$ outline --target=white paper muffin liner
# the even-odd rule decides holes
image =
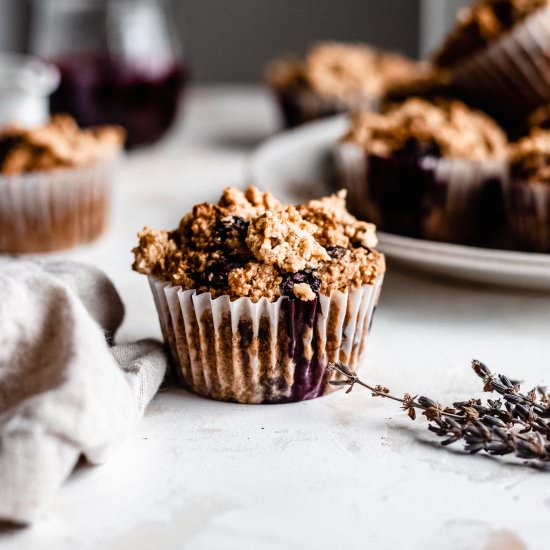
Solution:
[[[327,363],[341,360],[353,370],[358,368],[364,356],[367,337],[381,290],[383,278],[377,279],[374,284],[344,292],[334,292],[331,297],[321,296],[313,302],[292,301],[285,297],[273,302],[263,299],[256,303],[245,297],[231,301],[228,295],[213,299],[209,293],[200,294],[151,277],[149,279],[165,341],[168,345],[178,378],[185,387],[198,394],[218,400],[246,403],[279,403],[311,399],[334,391],[335,387],[329,384],[329,380],[339,379],[339,374],[327,371]],[[302,323],[310,314],[312,323]]]
[[[417,213],[418,234],[413,236],[433,240],[460,243],[468,243],[478,238],[480,231],[481,202],[488,182],[493,182],[495,189],[499,188],[502,180],[506,177],[506,162],[499,160],[492,160],[484,162],[475,162],[459,159],[427,157],[421,162],[420,167],[408,166],[403,167],[401,177],[396,180],[395,171],[387,182],[377,183],[377,185],[395,185],[396,196],[408,186],[423,184],[423,179],[431,174],[435,181],[432,192],[436,191],[438,196],[422,195],[423,204],[421,213]],[[369,171],[373,157],[360,146],[353,143],[338,143],[334,149],[339,183],[348,190],[348,205],[358,215],[377,225],[380,230],[391,232],[397,232],[385,218],[383,205],[379,204],[371,189],[373,183],[369,181]],[[414,212],[403,212],[408,215],[415,216]],[[405,211],[408,205],[403,205]]]
[[[100,235],[107,225],[110,202],[113,162],[106,162],[90,168],[52,170],[48,172],[32,173],[10,176],[0,176],[0,253],[24,253],[45,252],[65,249],[91,241]]]
[[[540,105],[550,103],[550,7],[539,9],[524,21],[518,24],[507,34],[465,60],[460,62],[453,71],[453,82],[460,89],[466,92],[469,97],[482,99],[485,104],[507,116],[512,113],[518,118],[531,112]]]
[[[507,181],[504,186],[504,196],[509,232],[514,244],[520,248],[528,251],[550,253],[550,185],[543,183],[535,183]]]

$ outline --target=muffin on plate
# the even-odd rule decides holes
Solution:
[[[228,187],[217,204],[199,204],[183,217],[178,228],[172,231],[157,231],[146,228],[139,234],[139,244],[134,250],[134,270],[148,276],[165,340],[169,346],[177,374],[182,384],[195,393],[220,400],[248,403],[281,403],[315,398],[335,390],[328,382],[337,376],[327,371],[327,362],[341,360],[355,370],[364,356],[366,339],[380,292],[385,269],[384,256],[374,249],[377,242],[374,226],[357,220],[345,210],[345,192],[298,206],[283,205],[271,195],[250,186],[245,193]]]
[[[113,162],[120,152],[124,139],[123,129],[116,127],[100,127],[82,131],[69,116],[55,116],[46,125],[30,129],[17,126],[10,126],[0,130],[0,253],[28,253],[54,251],[68,248],[93,240],[103,232],[108,219],[111,171]]]
[[[413,97],[402,104],[393,106],[385,113],[358,113],[351,116],[350,130],[336,145],[335,152],[340,182],[349,192],[349,202],[354,213],[375,223],[381,230],[411,237],[458,243],[471,243],[482,239],[487,231],[492,231],[492,220],[499,213],[487,211],[484,205],[499,205],[500,182],[506,171],[507,140],[504,133],[492,119],[458,101],[443,100],[431,102]]]
[[[378,51],[371,47],[363,44],[319,43],[310,48],[304,59],[290,57],[277,60],[269,65],[266,72],[267,81],[277,97],[286,127],[293,127],[320,118],[351,110],[361,109],[368,110],[376,108],[382,95],[389,86],[411,77],[425,66],[395,53]]]
[[[471,6],[459,11],[456,25],[434,57],[433,62],[438,68],[451,71],[454,84],[467,95],[468,100],[488,110],[512,126],[539,105],[550,102],[550,80],[548,76],[550,69],[550,0],[478,0]]]
[[[510,146],[510,175],[505,185],[504,195],[509,226],[516,245],[525,250],[550,253],[550,131],[535,128],[528,137],[525,137]]]

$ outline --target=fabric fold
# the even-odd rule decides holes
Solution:
[[[107,340],[119,329],[124,315],[123,305],[113,285],[103,273],[93,267],[63,262],[0,261],[0,520],[21,524],[31,523],[40,518],[82,455],[92,463],[103,463],[135,426],[163,380],[167,364],[161,343],[150,340],[110,348]]]

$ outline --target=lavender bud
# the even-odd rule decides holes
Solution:
[[[472,363],[472,367],[475,373],[481,378],[485,378],[491,376],[491,372],[485,364],[477,360],[473,360]]]
[[[486,425],[492,427],[506,428],[507,427],[505,423],[500,419],[496,417],[486,415],[482,417],[481,421]]]
[[[438,405],[436,402],[429,398],[424,396],[420,396],[418,399],[419,404],[424,408],[426,408],[437,407]]]

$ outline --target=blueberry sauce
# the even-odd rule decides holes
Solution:
[[[127,130],[127,145],[131,147],[155,142],[162,137],[172,124],[176,116],[181,93],[187,80],[187,70],[183,65],[175,63],[161,72],[149,73],[142,69],[128,66],[105,55],[78,55],[52,60],[61,71],[61,84],[50,100],[52,113],[67,113],[72,115],[80,125],[85,127],[106,124],[119,124]]]

